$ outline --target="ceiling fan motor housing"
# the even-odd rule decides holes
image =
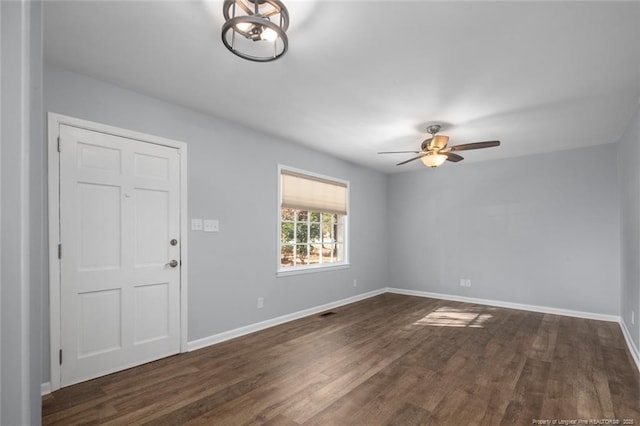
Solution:
[[[444,148],[447,144],[449,139],[447,136],[435,135],[431,138],[427,139],[423,141],[421,147],[422,151],[426,151],[435,149],[439,150]]]

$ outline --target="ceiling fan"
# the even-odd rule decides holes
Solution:
[[[441,126],[436,124],[427,127],[427,132],[433,136],[422,142],[420,151],[405,151],[377,152],[381,154],[412,153],[420,155],[396,164],[400,166],[415,160],[420,159],[426,166],[434,168],[442,165],[445,161],[458,162],[464,158],[454,152],[458,151],[462,151],[500,146],[500,141],[489,141],[470,143],[451,146],[447,146],[449,138],[450,137],[436,134],[440,131]]]

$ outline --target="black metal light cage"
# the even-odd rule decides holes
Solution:
[[[268,62],[280,58],[288,51],[288,38],[286,34],[289,24],[289,16],[288,11],[282,2],[278,0],[225,0],[223,4],[223,14],[226,21],[222,28],[222,42],[234,54],[245,59],[258,62]],[[267,29],[273,31],[277,37],[272,41],[263,39],[263,34]],[[254,50],[254,52],[247,52],[247,50]]]

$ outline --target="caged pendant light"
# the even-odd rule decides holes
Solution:
[[[289,17],[288,10],[280,0],[225,0],[223,4],[223,10],[225,22],[222,28],[222,40],[225,46],[236,55],[248,60],[260,62],[274,61],[284,55],[288,49],[288,38],[286,34],[289,24]]]

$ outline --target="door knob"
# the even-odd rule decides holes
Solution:
[[[164,266],[169,266],[173,268],[174,268],[178,265],[178,261],[174,259],[175,260],[172,260]]]

